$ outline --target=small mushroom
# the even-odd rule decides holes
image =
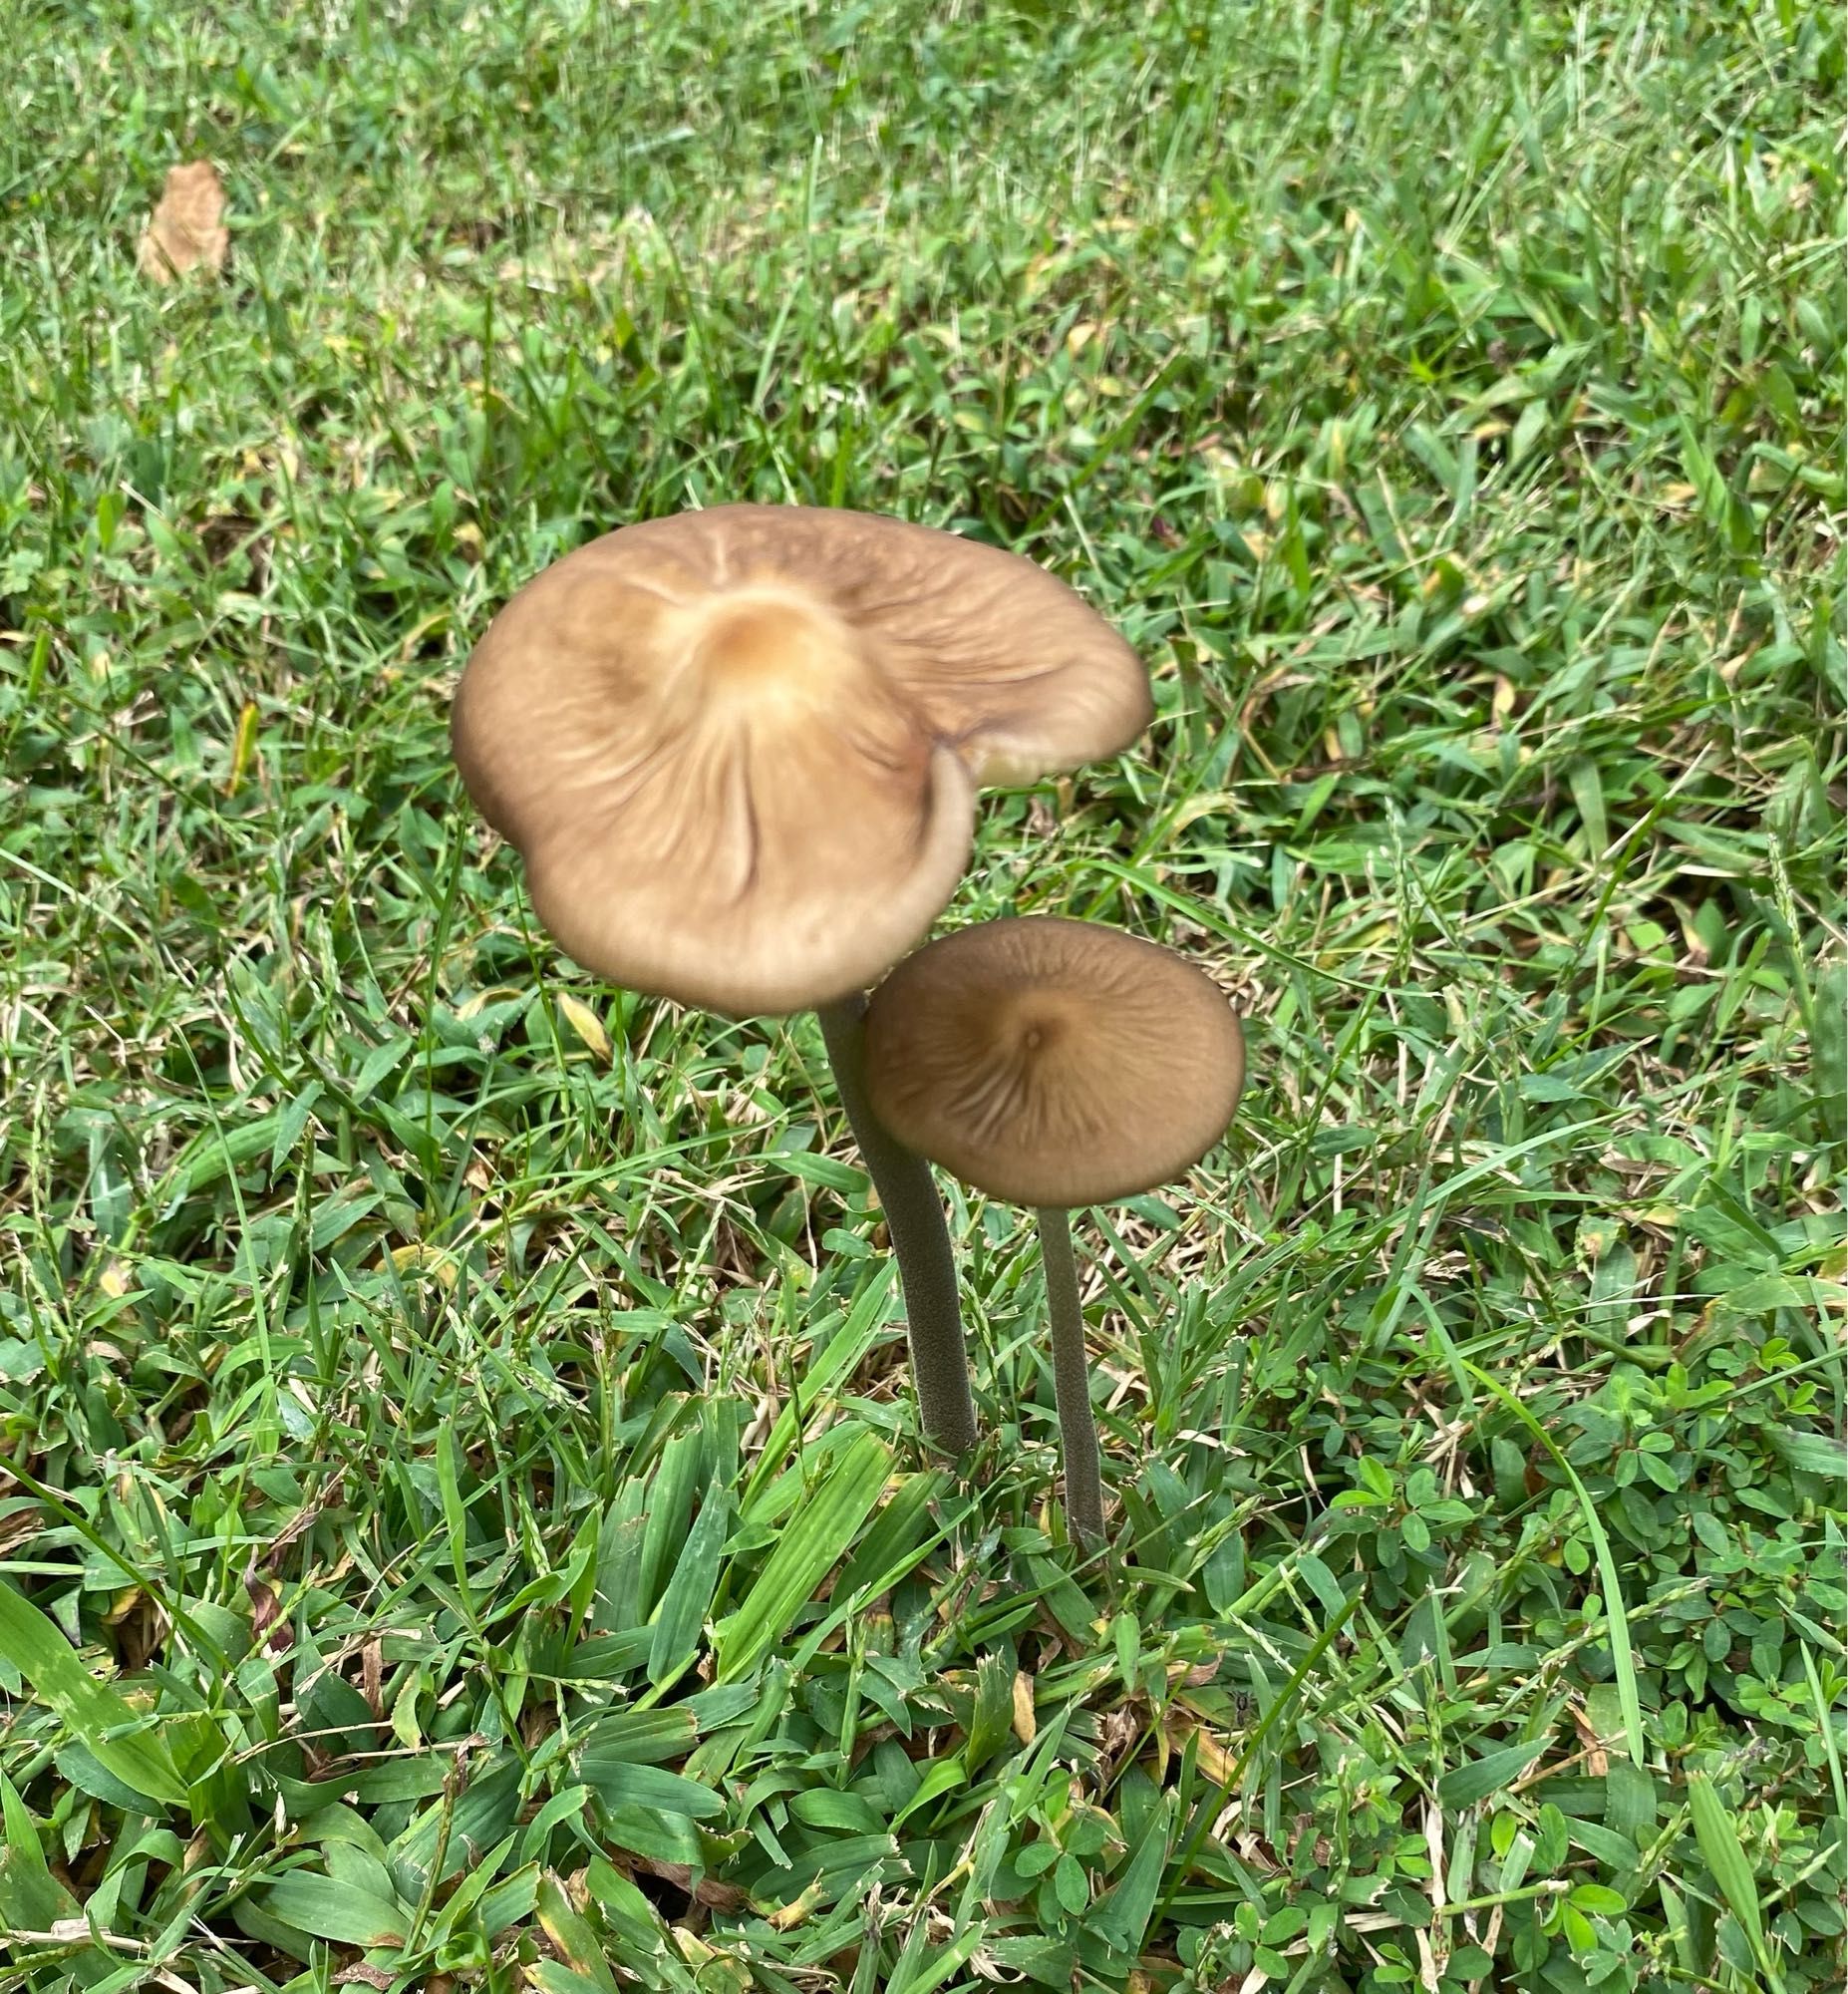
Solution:
[[[925,1166],[876,1128],[859,1088],[861,990],[919,939],[948,900],[971,851],[977,786],[1030,781],[1125,747],[1151,715],[1147,678],[1132,649],[1072,590],[1028,560],[956,535],[884,517],[823,508],[739,503],[635,524],[591,542],[546,569],[509,599],[474,649],[458,688],[451,721],[455,758],[481,814],[519,849],[538,918],[577,962],[621,985],[739,1016],[817,1008],[850,1121],[885,1210],[901,1272],[924,1426],[957,1453],[975,1438],[957,1294],[942,1210]]]
[[[1049,917],[1023,917],[974,925],[933,942],[900,964],[873,994],[866,1017],[865,1079],[873,1112],[898,1140],[981,1191],[1036,1208],[1045,1262],[1069,1508],[1075,1536],[1089,1545],[1103,1534],[1102,1492],[1070,1222],[1070,1208],[1133,1195],[1178,1178],[1220,1139],[1233,1116],[1245,1073],[1242,1031],[1222,992],[1201,970],[1164,948],[1102,925]]]

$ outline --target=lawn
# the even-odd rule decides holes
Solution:
[[[1844,1975],[1844,977],[1842,25],[1821,1],[857,4],[0,2],[0,1990],[853,1990],[1810,1989]],[[1088,916],[1161,940],[1214,973],[1245,1015],[1251,1073],[1233,1136],[1181,1184],[1077,1222],[1113,1546],[1086,1559],[1066,1529],[1040,1256],[1029,1215],[949,1187],[984,1438],[959,1467],[922,1444],[885,1240],[810,1018],[729,1022],[599,985],[551,947],[450,762],[446,711],[467,649],[515,586],[583,539],[633,519],[738,498],[857,506],[957,529],[1034,557],[1082,590],[1148,661],[1157,719],[1122,758],[984,802],[976,857],[944,925],[1015,911]],[[137,241],[170,165],[211,159],[228,194],[229,266],[165,285],[137,270]]]

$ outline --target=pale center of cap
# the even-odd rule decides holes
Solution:
[[[1067,1036],[1072,1022],[1067,1009],[1051,992],[1035,991],[1003,1008],[1000,1020],[1000,1046],[1009,1053],[1036,1063],[1055,1054]]]
[[[689,654],[702,694],[751,706],[813,705],[835,698],[867,675],[868,666],[850,628],[824,607],[779,595],[739,592],[717,598],[704,607]]]

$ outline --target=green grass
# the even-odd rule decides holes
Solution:
[[[942,1989],[1829,1988],[1843,1974],[1843,611],[1841,25],[1822,4],[917,5],[0,5],[0,1990],[411,1988]],[[507,591],[579,539],[636,516],[738,497],[882,508],[1012,545],[1081,586],[1148,657],[1159,719],[1130,756],[1035,794],[993,796],[953,922],[1009,911],[1082,912],[1161,937],[1224,977],[1247,1014],[1254,1077],[1235,1137],[1180,1188],[1083,1221],[1091,1349],[1120,1548],[1087,1566],[1065,1543],[1041,1270],[1023,1213],[959,1200],[986,1444],[963,1482],[920,1451],[888,1270],[811,1022],[727,1024],[597,987],[551,951],[448,764],[445,705],[464,651]],[[134,240],[169,163],[204,153],[228,183],[234,264],[224,283],[157,291],[135,273]]]

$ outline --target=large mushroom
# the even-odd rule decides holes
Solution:
[[[467,789],[484,816],[519,851],[538,918],[579,964],[624,986],[737,1016],[817,1009],[845,1108],[886,1214],[905,1294],[914,1373],[926,1433],[954,1453],[975,1435],[953,1262],[941,1206],[924,1163],[892,1141],[867,1108],[860,1076],[863,988],[919,939],[949,898],[971,850],[977,787],[1029,781],[1122,749],[1151,715],[1146,675],[1131,648],[1070,588],[1028,560],[956,535],[884,517],[823,508],[739,503],[631,525],[589,543],[545,570],[510,598],[472,652],[453,703],[452,743]]]
[[[1183,1175],[1225,1133],[1241,1091],[1245,1062],[1241,1028],[1223,993],[1201,970],[1164,948],[1103,925],[1050,917],[1022,917],[977,924],[933,942],[900,964],[872,995],[866,1019],[866,1085],[873,1112],[899,1140],[988,1195],[1035,1208],[1042,1239],[1069,1509],[1074,1536],[1088,1546],[1103,1534],[1102,1491],[1070,1219],[1071,1208],[1138,1194]]]

